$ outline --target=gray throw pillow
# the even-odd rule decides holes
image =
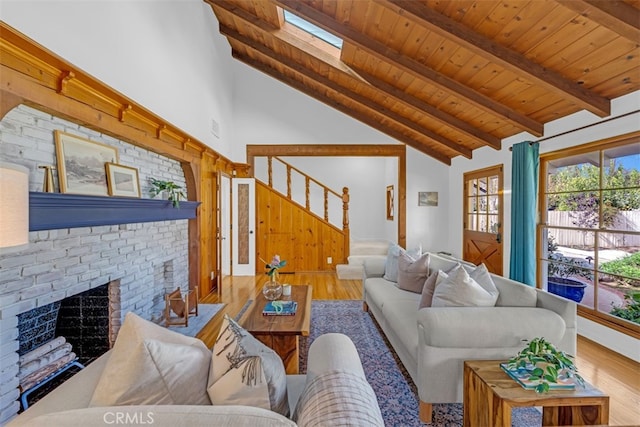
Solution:
[[[429,273],[429,253],[427,253],[415,260],[406,253],[402,252],[398,258],[398,279],[397,286],[401,289],[416,293],[421,293],[424,285]]]
[[[398,258],[401,253],[407,253],[411,258],[415,259],[421,256],[422,252],[421,246],[407,251],[403,248],[396,244],[391,244],[388,251],[387,258],[385,265],[385,271],[383,277],[385,279],[392,282],[397,283],[398,279]]]

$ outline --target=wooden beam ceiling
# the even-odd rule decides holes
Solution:
[[[636,0],[602,2],[594,0],[561,0],[543,2],[534,0],[490,0],[462,2],[430,0],[204,0],[211,6],[220,24],[220,31],[229,40],[234,58],[446,164],[455,156],[471,157],[474,150],[483,147],[500,149],[502,139],[524,131],[541,137],[545,123],[584,109],[600,116],[610,115],[610,99],[640,90],[640,2]],[[287,10],[342,39],[344,44],[340,50],[286,21],[283,10]]]

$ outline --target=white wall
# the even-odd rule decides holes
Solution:
[[[290,87],[239,62],[234,68],[235,82],[235,101],[234,117],[236,125],[236,138],[233,158],[246,160],[246,144],[397,144],[395,140]],[[381,165],[372,158],[368,167],[363,158],[356,164],[345,165],[340,159],[331,159],[324,161],[314,158],[300,168],[306,172],[308,167],[316,172],[311,175],[324,182],[340,181],[335,187],[349,186],[351,190],[350,226],[352,231],[352,238],[382,238],[397,242],[397,161],[389,158]],[[414,247],[421,244],[424,248],[442,250],[448,248],[447,227],[443,227],[447,220],[447,166],[407,146],[407,247]],[[438,191],[442,201],[438,207],[417,207],[417,191]],[[386,221],[386,185],[394,185],[396,196],[396,213],[394,221]],[[301,159],[290,162],[296,166],[303,164]]]
[[[451,251],[458,256],[462,256],[462,223],[463,201],[461,196],[463,173],[499,164],[504,164],[504,225],[503,229],[504,243],[504,275],[509,276],[509,264],[511,231],[511,153],[508,148],[521,141],[536,141],[536,138],[526,133],[503,140],[503,148],[499,151],[488,148],[474,150],[473,159],[455,158],[449,171],[449,193],[455,195],[449,201],[448,233],[451,238]],[[640,130],[640,112],[563,135],[559,134],[609,119],[598,117],[586,111],[581,111],[570,116],[545,124],[543,138],[550,138],[540,142],[540,153],[546,153],[611,137]],[[640,341],[579,317],[578,328],[579,334],[598,342],[635,360],[640,361]],[[640,91],[635,93],[613,100],[611,118],[638,110],[640,106]]]
[[[217,21],[210,7],[201,0],[148,1],[125,0],[120,1],[0,0],[2,20],[79,68],[110,86],[225,156],[230,157],[233,138],[232,100],[232,73],[230,47],[224,37],[219,34]],[[220,137],[216,138],[211,132],[213,118],[219,123]]]

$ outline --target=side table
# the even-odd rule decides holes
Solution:
[[[542,426],[595,425],[607,425],[609,417],[609,397],[587,383],[585,388],[578,387],[574,390],[552,390],[547,393],[539,394],[532,390],[526,390],[506,374],[499,366],[502,361],[465,361],[463,377],[463,423],[464,427],[479,426],[511,427],[511,411],[515,407],[543,406]]]

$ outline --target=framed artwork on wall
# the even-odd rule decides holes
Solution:
[[[394,218],[394,185],[390,185],[386,187],[386,219],[389,220],[393,220]]]
[[[105,163],[118,163],[118,150],[114,147],[60,131],[55,130],[55,137],[57,161],[60,187],[60,192],[67,193],[105,196],[109,195],[108,186],[105,169]]]
[[[419,192],[418,195],[418,206],[438,206],[438,192]]]
[[[113,163],[106,163],[106,167],[108,187],[108,192],[110,196],[133,197],[140,198],[140,188],[139,183],[138,170],[135,168],[124,166]]]

